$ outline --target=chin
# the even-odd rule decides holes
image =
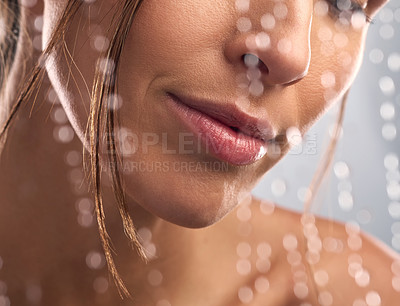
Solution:
[[[165,190],[167,186],[164,185],[164,188],[153,188],[148,192],[142,193],[140,199],[135,199],[139,206],[149,212],[154,216],[165,220],[176,225],[189,228],[202,228],[210,226],[216,223],[226,216],[231,211],[238,205],[237,196],[229,195],[229,198],[225,198],[223,193],[214,193],[206,188],[198,191],[193,189],[182,187],[178,189],[173,189]]]

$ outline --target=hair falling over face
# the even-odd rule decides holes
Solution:
[[[95,200],[95,209],[99,232],[108,267],[121,296],[130,296],[129,292],[119,275],[113,258],[110,237],[107,232],[101,189],[101,167],[99,157],[99,147],[102,140],[101,136],[105,130],[109,138],[107,142],[110,162],[116,163],[118,158],[116,154],[114,135],[115,120],[112,108],[113,99],[105,99],[105,97],[112,96],[116,93],[116,87],[119,61],[124,44],[136,12],[143,0],[127,0],[117,5],[115,13],[115,24],[109,27],[112,37],[109,49],[105,52],[106,68],[96,70],[96,80],[93,86],[90,113],[90,118],[87,128],[90,140],[90,155],[89,159],[90,166],[86,166],[91,178]],[[55,49],[63,48],[63,38],[68,28],[69,23],[78,11],[82,4],[81,0],[70,0],[67,5],[56,29],[52,34],[50,41],[39,60],[20,94],[0,132],[0,137],[4,137],[9,127],[22,104],[35,93],[44,74],[44,64]],[[10,33],[2,43],[2,50],[1,81],[5,78],[7,72],[12,64],[19,33],[18,21],[19,17],[19,6],[17,1],[1,1],[1,10],[9,15],[8,19],[12,24]],[[118,167],[113,167],[111,173],[114,191],[126,236],[143,259],[146,260],[146,255],[140,243],[132,220],[127,211],[124,193],[120,176],[118,172]]]

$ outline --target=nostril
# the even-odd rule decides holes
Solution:
[[[256,55],[252,54],[248,53],[250,54],[246,54],[242,55],[242,61],[245,65],[246,67],[251,68],[258,68],[262,73],[267,74],[269,73],[269,70],[265,63]]]
[[[269,69],[268,68],[263,61],[259,60],[259,63],[257,67],[260,69],[261,73],[266,74],[267,74],[269,73]]]

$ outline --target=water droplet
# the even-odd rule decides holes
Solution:
[[[356,272],[355,276],[355,280],[358,286],[363,287],[367,287],[370,283],[370,274],[365,270],[360,270]]]
[[[243,287],[239,289],[238,294],[239,299],[242,303],[246,304],[250,303],[253,299],[254,296],[253,291],[251,288],[247,287]]]
[[[296,127],[289,127],[286,132],[286,137],[290,145],[294,147],[299,145],[301,144],[303,139],[300,130]]]
[[[245,17],[240,17],[237,21],[236,25],[238,30],[243,33],[243,32],[247,32],[251,30],[252,26],[251,20],[249,18]]]
[[[276,23],[275,18],[274,16],[268,13],[266,14],[264,14],[261,18],[261,24],[264,30],[272,30],[275,26]]]
[[[104,259],[104,255],[101,254],[101,253],[94,251],[92,251],[88,253],[86,257],[86,263],[89,268],[94,269],[99,269],[103,268],[105,263]]]
[[[104,277],[97,277],[94,281],[93,283],[93,287],[96,292],[100,294],[103,294],[107,292],[109,285],[108,280]]]
[[[361,299],[358,299],[354,301],[352,306],[368,306],[365,301]]]
[[[392,25],[388,24],[383,24],[385,25],[382,25],[379,31],[380,36],[384,39],[387,40],[392,39],[394,35],[394,29]]]
[[[256,44],[258,48],[258,49],[262,50],[266,50],[266,49],[270,48],[271,44],[271,40],[269,35],[268,34],[264,32],[261,32],[257,34],[255,40],[256,40]]]
[[[329,6],[327,2],[325,1],[319,0],[321,1],[317,1],[314,6],[314,11],[316,16],[324,16],[328,14],[329,10]]]
[[[34,20],[34,27],[36,31],[41,32],[42,32],[43,26],[43,16],[41,15],[39,16],[37,16]]]
[[[366,301],[368,306],[380,306],[381,304],[381,300],[380,296],[377,292],[373,291],[371,291],[367,293],[366,297]]]
[[[399,72],[400,70],[400,54],[395,52],[395,53],[390,54],[388,58],[388,67],[391,71],[395,72]]]
[[[138,230],[138,236],[139,236],[142,243],[147,244],[151,242],[152,237],[152,233],[150,229],[146,227],[143,227]]]
[[[353,197],[351,193],[347,191],[341,191],[339,194],[338,198],[338,202],[340,207],[343,211],[351,211],[353,208],[354,202]]]
[[[290,265],[295,266],[301,263],[302,258],[300,253],[297,251],[290,251],[287,256],[287,260]]]
[[[247,206],[245,205],[241,206],[240,205],[238,209],[237,210],[237,217],[240,221],[245,222],[249,221],[251,219],[252,215],[251,209]]]
[[[282,2],[277,2],[279,3],[276,3],[273,10],[274,14],[277,19],[284,19],[286,18],[288,13],[288,9],[286,4]]]
[[[65,126],[57,127],[54,128],[53,135],[54,139],[62,143],[68,143],[72,141],[74,137],[75,134],[73,130],[70,126],[66,125]]]
[[[42,35],[37,35],[33,38],[32,43],[32,44],[34,48],[35,49],[39,51],[42,51]]]
[[[0,306],[9,306],[11,305],[10,300],[7,296],[0,296]]]
[[[384,54],[383,54],[382,50],[375,48],[370,51],[369,56],[370,61],[375,64],[378,64],[382,62],[384,58]]]
[[[400,219],[400,203],[398,202],[393,202],[389,204],[388,208],[389,214],[390,214],[392,218],[396,219]]]
[[[400,222],[394,222],[391,227],[391,232],[392,230],[393,235],[400,235]]]
[[[236,249],[237,255],[241,258],[246,258],[250,256],[251,254],[251,247],[249,243],[245,242],[242,242],[238,244]]]
[[[389,141],[393,141],[396,137],[397,133],[397,129],[396,126],[392,123],[387,123],[383,125],[382,130],[382,136],[385,140]]]
[[[348,163],[346,163],[342,161],[338,161],[340,162],[336,162],[334,166],[334,172],[338,179],[344,179],[348,178],[350,174],[350,170],[347,164]]]
[[[76,210],[81,213],[93,213],[94,207],[93,201],[91,199],[87,198],[80,198],[82,199],[78,199],[75,204]]]
[[[82,155],[77,151],[70,151],[65,154],[65,161],[68,166],[72,167],[76,167],[80,165],[82,161]]]
[[[331,252],[340,253],[343,249],[343,243],[341,240],[333,238],[334,237],[325,237],[323,241],[323,247],[327,252]]]
[[[400,235],[394,235],[392,238],[392,247],[397,250],[400,251]]]
[[[392,286],[395,291],[400,292],[400,277],[398,276],[394,276],[392,279]]]
[[[249,260],[245,259],[241,259],[237,261],[236,265],[236,269],[238,273],[238,274],[243,275],[248,275],[251,271],[251,263]]]
[[[353,28],[354,29],[359,30],[363,28],[366,24],[367,20],[364,12],[356,12],[352,14],[351,20],[351,24]]]
[[[30,8],[34,7],[37,3],[37,0],[21,0],[21,5],[25,7]]]
[[[372,218],[372,216],[371,212],[365,209],[363,209],[357,212],[357,220],[362,224],[367,224],[371,222]]]
[[[236,10],[242,13],[244,13],[248,11],[249,9],[250,1],[248,0],[236,0],[235,2]]]
[[[271,263],[269,259],[265,259],[259,258],[256,262],[256,268],[258,272],[262,273],[266,273],[270,270],[271,266]]]
[[[397,8],[394,13],[394,17],[396,21],[400,23],[400,8]]]
[[[327,285],[329,281],[329,277],[328,273],[324,270],[319,270],[314,273],[314,279],[317,285],[321,287],[323,287]]]
[[[94,218],[93,214],[89,213],[80,213],[77,218],[78,224],[83,227],[87,228],[93,225],[94,223]]]
[[[257,249],[257,253],[259,257],[259,258],[264,259],[268,259],[271,255],[272,249],[269,243],[264,242],[259,244],[258,243]]]
[[[308,295],[309,291],[308,287],[306,283],[298,282],[299,283],[295,283],[294,288],[294,293],[297,298],[301,299],[305,299]]]
[[[159,301],[158,301],[156,305],[157,306],[172,306],[170,302],[164,299]]]
[[[400,183],[397,181],[391,181],[389,182],[388,182],[386,187],[388,196],[391,200],[395,201],[400,200]]]
[[[42,289],[39,285],[35,284],[31,284],[27,286],[26,293],[26,297],[29,302],[33,304],[39,304],[42,298]]]
[[[297,237],[293,234],[286,234],[283,238],[283,244],[284,248],[288,251],[292,251],[296,250],[297,246],[298,246],[298,242]]]
[[[256,55],[250,54],[245,54],[243,59],[246,66],[250,68],[254,68],[258,66],[259,64],[259,59]]]
[[[146,254],[149,258],[150,259],[154,259],[156,257],[157,249],[155,245],[156,244],[150,243],[149,243],[145,245],[145,250]]]
[[[336,79],[335,74],[329,71],[322,73],[321,78],[321,85],[325,88],[329,88],[334,87],[336,83]]]
[[[266,201],[262,201],[260,204],[260,208],[261,212],[265,215],[271,215],[273,214],[275,209],[275,205],[272,203]]]
[[[362,247],[362,240],[360,236],[356,235],[352,235],[348,238],[347,242],[348,246],[351,250],[356,251],[360,250]]]
[[[347,233],[349,236],[354,235],[358,235],[360,232],[360,228],[359,224],[353,221],[350,221],[345,224],[345,229]]]
[[[307,187],[300,187],[297,192],[297,198],[298,198],[300,202],[304,203],[305,202],[310,198],[312,194],[311,190]]]
[[[270,285],[269,280],[265,277],[261,276],[257,278],[255,282],[255,288],[258,293],[266,293],[269,289]]]
[[[322,249],[322,243],[321,239],[317,236],[312,236],[314,237],[308,237],[307,246],[309,251],[314,252],[316,253],[321,251]]]
[[[263,83],[259,80],[253,80],[250,84],[249,89],[249,93],[254,96],[258,97],[261,96],[264,92],[264,87]]]
[[[395,86],[394,82],[392,78],[388,76],[383,76],[385,77],[381,77],[379,81],[379,85],[382,92],[386,95],[391,95],[395,93]]]
[[[393,104],[389,102],[386,102],[382,104],[380,110],[381,117],[385,120],[391,120],[394,118],[395,114],[395,108]]]
[[[111,110],[118,110],[122,107],[123,103],[123,100],[121,96],[117,94],[111,94],[113,95],[109,95],[106,100],[107,102],[107,108]]]
[[[307,251],[306,256],[306,258],[309,264],[313,265],[317,264],[320,260],[320,256],[319,252]]]
[[[356,253],[354,253],[348,256],[348,262],[349,264],[354,263],[360,264],[358,265],[361,266],[363,262],[363,261],[362,257],[358,254]]]
[[[329,306],[333,304],[333,298],[331,294],[327,291],[323,291],[322,293],[321,291],[318,297],[318,300],[321,306]]]
[[[396,260],[395,262],[394,260],[391,266],[391,270],[393,274],[400,277],[400,260]]]
[[[394,14],[392,9],[385,7],[386,8],[382,8],[379,14],[379,19],[384,23],[388,23],[392,22],[394,18]]]
[[[163,276],[159,270],[155,270],[155,269],[149,272],[147,276],[147,279],[150,285],[155,286],[153,287],[160,286],[163,280]]]
[[[386,169],[390,171],[394,171],[398,169],[399,165],[399,159],[397,155],[398,154],[393,153],[389,153],[385,156],[384,161],[384,165]]]
[[[286,184],[284,180],[280,179],[275,179],[271,184],[271,189],[272,193],[275,197],[279,197],[283,196],[286,192]]]

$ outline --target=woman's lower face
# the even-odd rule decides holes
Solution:
[[[359,5],[349,1],[349,5],[337,5],[341,1],[315,0],[270,1],[266,0],[209,1],[183,0],[144,0],[138,11],[123,50],[118,73],[119,78],[116,111],[120,123],[115,136],[123,160],[120,166],[127,193],[135,204],[162,218],[182,226],[193,227],[207,226],[219,220],[247,196],[256,183],[301,137],[313,122],[349,88],[359,66],[366,32],[368,25]],[[111,22],[113,1],[97,1],[83,6],[81,14],[77,14],[66,37],[66,43],[79,70],[71,68],[77,82],[66,82],[70,68],[65,58],[60,57],[47,67],[50,78],[78,135],[82,135],[86,125],[89,96],[86,85],[91,88],[95,66],[102,65],[101,53],[107,45],[107,25]],[[44,22],[46,39],[55,23],[54,11],[59,2],[48,1]]]

